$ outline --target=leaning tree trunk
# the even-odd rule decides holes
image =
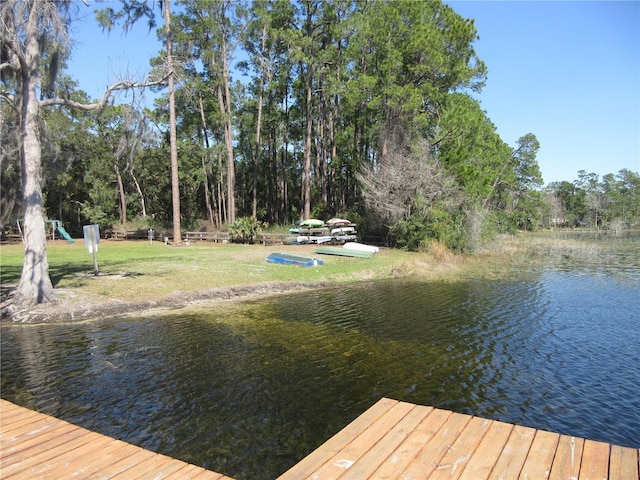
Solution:
[[[26,61],[27,68],[22,73],[21,84],[22,92],[21,117],[22,121],[21,126],[22,197],[24,216],[24,235],[25,253],[21,278],[13,299],[13,305],[18,308],[22,308],[55,300],[52,282],[49,277],[48,261],[46,251],[46,235],[41,184],[42,175],[41,146],[38,133],[39,106],[37,102],[36,89],[39,79],[39,51],[37,27],[37,18],[39,14],[35,8],[31,12],[27,34]]]
[[[127,218],[126,199],[122,178],[117,162],[114,163],[114,168],[116,176],[118,194],[119,198],[120,208],[120,222],[122,226],[126,229]]]

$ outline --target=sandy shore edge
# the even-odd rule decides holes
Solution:
[[[1,305],[1,323],[8,324],[66,323],[92,320],[96,320],[110,316],[115,316],[142,312],[148,310],[167,308],[180,308],[204,302],[224,301],[285,293],[325,287],[331,285],[325,282],[311,283],[287,282],[273,282],[248,285],[223,287],[194,292],[177,292],[163,298],[134,302],[115,300],[97,301],[59,300],[46,304],[37,305],[23,310],[16,309],[10,302],[10,294],[5,298]]]

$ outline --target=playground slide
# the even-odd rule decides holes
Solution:
[[[64,228],[61,224],[60,226],[57,227],[57,230],[63,238],[67,240],[69,243],[73,243],[75,241]]]

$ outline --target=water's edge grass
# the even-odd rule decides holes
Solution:
[[[417,277],[425,280],[454,282],[470,278],[496,279],[529,269],[542,262],[581,262],[606,261],[606,244],[570,235],[561,236],[548,232],[500,236],[474,255],[457,255],[443,249],[426,252],[409,252],[393,249],[383,249],[371,259],[363,259],[318,255],[314,253],[315,246],[274,246],[198,243],[178,249],[160,242],[130,241],[103,241],[99,246],[98,258],[99,274],[94,276],[93,258],[81,241],[71,244],[61,241],[51,242],[48,247],[50,273],[59,301],[46,307],[40,306],[17,315],[8,309],[11,295],[20,278],[24,250],[22,244],[1,244],[0,249],[0,277],[3,319],[17,321],[68,321],[165,306],[181,306],[198,301],[237,298],[253,295],[267,295],[295,289],[321,287],[338,283],[409,277]],[[264,260],[273,251],[283,251],[321,257],[326,265],[311,268],[271,264]]]

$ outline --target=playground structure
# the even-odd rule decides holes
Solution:
[[[59,234],[60,238],[66,239],[69,243],[74,243],[75,241],[64,228],[60,220],[52,219],[45,219],[46,225],[47,239],[56,240],[56,234]],[[21,217],[16,222],[17,228],[21,237],[24,243],[23,225],[24,221]]]

